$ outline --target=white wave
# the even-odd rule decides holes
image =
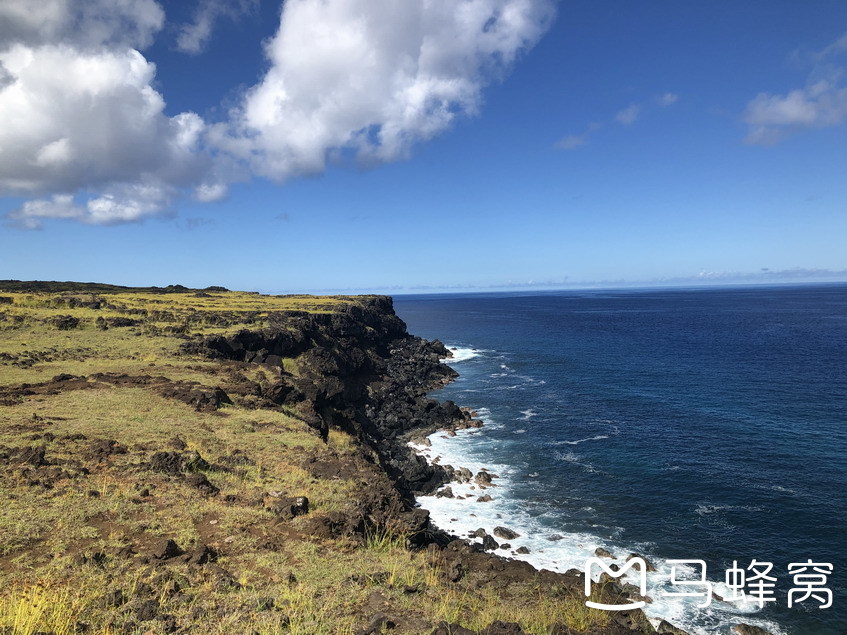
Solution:
[[[518,429],[513,431],[513,434],[522,434],[526,433],[526,429]]]
[[[796,494],[796,491],[779,485],[775,485],[771,486],[771,490],[777,491],[783,493],[794,495]]]
[[[578,455],[569,451],[567,452],[556,452],[553,459],[560,461],[573,464],[583,468],[590,473],[597,473],[596,467],[584,460]]]
[[[452,353],[452,357],[443,359],[448,363],[457,363],[469,360],[479,356],[484,351],[481,349],[476,349],[467,347],[451,346],[447,346],[447,349]]]
[[[602,440],[610,438],[608,435],[598,435],[593,437],[580,439],[573,441],[562,441],[555,443],[558,445],[577,445],[585,442]]]
[[[520,411],[520,412],[523,416],[519,417],[519,420],[528,420],[533,417],[537,416],[537,412],[530,408],[530,409]]]
[[[758,506],[748,506],[721,504],[716,504],[704,503],[699,505],[695,508],[694,513],[702,517],[729,511],[740,511],[759,512],[763,511],[763,508]]]
[[[786,635],[777,624],[757,617],[758,607],[733,604],[716,600],[706,610],[697,608],[700,598],[665,597],[664,592],[679,589],[670,585],[671,568],[664,559],[651,555],[651,545],[620,543],[623,528],[596,524],[589,533],[554,529],[545,514],[531,515],[528,502],[517,499],[513,494],[512,476],[520,473],[510,466],[480,461],[480,450],[485,442],[478,429],[460,431],[453,437],[437,433],[429,437],[431,446],[412,446],[430,461],[437,456],[441,465],[451,465],[455,468],[465,467],[475,474],[484,469],[499,476],[493,480],[495,485],[484,490],[474,483],[450,483],[455,498],[419,497],[418,503],[429,511],[433,524],[466,539],[470,533],[481,527],[491,534],[495,526],[505,526],[519,533],[520,537],[509,541],[510,550],[496,550],[499,555],[527,561],[536,568],[564,572],[570,569],[584,570],[586,560],[593,556],[596,548],[602,546],[622,560],[629,553],[643,553],[659,571],[648,574],[648,595],[654,600],[643,609],[655,626],[663,619],[693,635],[711,635],[716,632],[724,632],[730,624],[743,622],[760,626],[777,635]],[[712,514],[732,509],[752,510],[757,508],[704,504],[697,506],[701,514]],[[555,458],[594,470],[573,452],[560,452]],[[623,577],[628,582],[637,583],[633,570]],[[491,496],[490,502],[478,502],[477,498],[484,494]],[[529,554],[517,554],[516,549],[527,546]],[[590,513],[595,509],[592,505],[584,505],[582,511]],[[720,583],[714,582],[716,593],[722,597]],[[600,571],[595,567],[592,577],[598,579]],[[720,576],[710,570],[710,579]]]
[[[756,489],[774,491],[785,494],[793,496],[797,494],[795,490],[779,485],[763,485],[757,484],[752,486]]]

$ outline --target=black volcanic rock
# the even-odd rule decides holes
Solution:
[[[319,314],[291,311],[272,314],[269,328],[254,331],[244,330],[227,337],[218,335],[185,343],[181,349],[186,353],[280,367],[284,358],[296,358],[299,371],[297,378],[282,372],[277,381],[263,390],[263,397],[275,403],[292,407],[326,440],[330,428],[336,427],[351,433],[377,454],[380,463],[410,503],[415,492],[431,493],[448,480],[444,468],[430,465],[407,446],[403,435],[415,429],[433,430],[450,426],[469,417],[452,402],[441,403],[426,396],[427,392],[452,380],[457,374],[440,360],[449,353],[441,342],[430,342],[408,334],[404,323],[394,314],[392,298],[372,295],[335,313]]]

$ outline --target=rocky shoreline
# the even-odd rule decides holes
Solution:
[[[452,381],[458,374],[442,361],[452,355],[440,341],[430,341],[408,334],[404,323],[395,315],[390,297],[370,297],[342,312],[328,314],[286,313],[279,316],[279,325],[259,331],[244,330],[230,337],[214,336],[183,344],[183,352],[273,368],[278,379],[263,391],[264,399],[293,410],[324,439],[334,426],[358,438],[364,454],[389,477],[393,492],[382,491],[369,497],[359,519],[339,518],[330,524],[332,534],[351,534],[378,531],[386,526],[407,536],[410,548],[426,548],[442,560],[451,582],[463,580],[474,588],[504,588],[517,582],[531,580],[549,593],[582,593],[584,580],[582,572],[557,573],[537,570],[527,563],[492,553],[494,538],[483,531],[481,545],[431,525],[428,512],[416,506],[415,495],[449,495],[449,482],[474,479],[483,491],[496,476],[483,471],[474,475],[465,470],[428,462],[408,444],[440,430],[453,435],[456,430],[483,425],[475,413],[450,401],[440,402],[427,396],[429,392]],[[683,633],[666,622],[654,629],[641,610],[614,612],[611,625],[590,632],[594,635],[617,635],[636,632]],[[610,604],[627,597],[633,592],[608,579],[595,591]],[[501,624],[482,631],[488,635],[525,632],[516,624]],[[433,633],[472,634],[458,624],[443,623]],[[296,356],[300,361],[298,374],[288,373],[281,365],[281,359]],[[505,527],[496,527],[493,534],[504,541],[517,534]],[[564,627],[553,632],[563,635],[577,632]],[[320,473],[336,469],[340,466],[325,466]]]
[[[625,633],[682,632],[668,624],[652,625],[641,610],[593,613],[585,608],[583,572],[554,573],[502,555],[517,537],[507,518],[475,533],[483,545],[435,526],[416,498],[449,494],[452,480],[471,482],[485,502],[496,474],[426,461],[408,443],[440,430],[447,435],[483,425],[476,413],[428,395],[458,376],[443,360],[451,355],[443,344],[410,335],[387,296],[264,296],[215,288],[115,289],[65,283],[15,283],[0,315],[6,326],[0,364],[5,379],[0,384],[0,471],[8,523],[2,526],[9,539],[0,554],[0,577],[14,595],[0,601],[0,631],[5,627],[3,607],[35,602],[28,589],[52,588],[48,601],[80,630],[102,627],[118,632],[192,632],[226,619],[232,628],[264,624],[262,632],[332,633],[496,634],[621,635]],[[592,586],[593,600],[611,604],[625,603],[634,591],[609,578]],[[76,607],[61,602],[70,587],[82,598]]]

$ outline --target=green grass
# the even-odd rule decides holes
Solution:
[[[142,602],[152,600],[190,632],[344,634],[361,629],[372,617],[374,596],[385,602],[385,612],[415,625],[431,625],[443,619],[478,630],[496,619],[520,622],[529,633],[546,634],[555,622],[581,630],[606,624],[609,615],[586,608],[580,595],[550,595],[529,581],[501,591],[448,581],[438,557],[406,550],[406,537],[390,525],[370,529],[364,539],[314,537],[309,524],[324,514],[349,511],[370,484],[366,477],[322,480],[312,477],[304,462],[308,457],[343,458],[368,470],[367,451],[347,433],[331,429],[326,443],[286,408],[266,408],[255,398],[240,397],[216,412],[199,412],[144,385],[118,387],[105,382],[93,388],[21,396],[0,407],[0,447],[46,446],[47,470],[66,470],[72,477],[51,478],[48,485],[33,483],[42,471],[0,463],[0,630],[16,634],[81,632],[76,623],[87,623],[90,633],[161,632],[162,621],[138,622],[134,612]],[[274,381],[273,372],[261,367],[180,355],[185,336],[166,329],[185,324],[189,335],[224,333],[266,327],[271,314],[289,310],[320,312],[335,311],[359,300],[350,297],[268,296],[238,292],[195,294],[96,286],[82,290],[61,284],[50,292],[0,291],[0,295],[13,297],[13,305],[0,305],[0,388],[44,382],[59,374],[125,373],[214,386],[249,381],[265,386]],[[217,497],[206,497],[180,477],[150,471],[149,461],[154,452],[169,450],[175,434],[212,464],[238,450],[250,461],[227,470],[207,469],[203,473],[221,491]],[[238,586],[223,584],[214,567],[189,568],[179,561],[157,566],[143,563],[144,550],[158,538],[172,538],[185,550],[206,543],[218,551],[217,566],[233,575]],[[279,523],[264,505],[268,492],[309,497],[310,515]],[[115,439],[128,450],[99,460],[87,454],[97,439]],[[138,326],[98,329],[97,317],[140,319]],[[69,298],[91,302],[92,292],[111,306],[98,309],[68,306]],[[80,319],[78,329],[58,330],[50,321],[62,314]],[[105,594],[120,590],[126,602],[116,607],[104,601]],[[284,371],[298,376],[298,361],[283,359]],[[135,558],[120,555],[128,545],[140,552]],[[429,632],[430,628],[411,626],[398,632]],[[68,442],[63,436],[81,434],[88,439]]]

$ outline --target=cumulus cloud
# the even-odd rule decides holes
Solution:
[[[847,34],[811,57],[815,62],[805,86],[782,94],[760,93],[748,103],[742,118],[748,126],[748,133],[745,138],[746,144],[773,145],[791,134],[807,129],[828,127],[838,125],[847,120],[847,87],[841,84],[844,73],[843,58],[847,48]]]
[[[283,4],[278,32],[266,45],[268,69],[224,121],[209,123],[193,112],[166,115],[165,98],[155,87],[155,65],[141,53],[163,27],[165,13],[155,0],[4,0],[0,5],[0,145],[0,195],[28,198],[6,218],[19,227],[38,228],[43,220],[59,218],[99,224],[135,221],[170,210],[177,198],[189,195],[204,203],[223,199],[231,182],[253,174],[279,181],[323,170],[330,159],[355,157],[366,164],[406,158],[414,146],[446,130],[458,117],[477,113],[485,84],[500,77],[518,57],[541,37],[554,17],[554,0],[458,0],[452,3],[423,0],[288,0]],[[202,51],[217,20],[254,8],[258,0],[203,0],[192,21],[179,32],[179,46],[186,52]]]
[[[164,11],[154,0],[45,0],[34,5],[26,0],[8,0],[0,6],[3,37],[0,41],[0,152],[0,194],[31,198],[7,217],[19,227],[37,228],[43,219],[62,218],[94,223],[129,222],[164,211],[181,188],[196,186],[208,178],[211,162],[200,146],[206,123],[191,111],[167,117],[163,96],[154,88],[155,66],[137,49],[148,45],[164,22]]]
[[[0,127],[0,190],[26,196],[52,190],[71,191],[117,182],[134,181],[141,175],[181,180],[200,168],[195,150],[205,123],[194,113],[183,113],[171,118],[163,114],[165,101],[151,86],[156,69],[137,50],[82,52],[65,45],[44,45],[35,48],[19,45],[0,53],[0,61],[15,80],[0,92],[0,120],[12,124]]]
[[[30,46],[19,44],[0,53],[0,62],[13,79],[0,92],[0,120],[8,123],[0,129],[0,193],[22,196],[77,193],[89,190],[108,192],[103,196],[94,195],[85,207],[89,211],[83,218],[96,222],[135,220],[163,209],[167,200],[160,193],[201,181],[209,167],[209,157],[198,150],[205,123],[195,113],[182,113],[172,117],[164,115],[165,100],[152,86],[156,68],[135,49],[84,51],[67,44]],[[32,227],[37,218],[76,217],[65,212],[57,215],[51,198],[21,207],[13,217],[32,219],[23,225]],[[125,201],[119,200],[122,194],[132,195]],[[140,199],[149,194],[147,204]]]
[[[154,0],[37,0],[4,0],[0,5],[0,43],[13,43],[33,45],[69,42],[79,47],[124,46],[143,48],[151,44],[155,35],[164,26],[165,14],[161,6]]]
[[[56,194],[51,197],[26,201],[21,207],[9,213],[7,219],[12,226],[24,229],[41,229],[43,219],[69,219],[91,224],[106,225],[138,221],[149,216],[159,214],[166,210],[176,193],[173,189],[153,180],[145,182],[110,185],[98,195],[81,202],[72,194]]]
[[[205,49],[212,34],[216,23],[223,18],[235,19],[242,14],[253,11],[259,6],[259,0],[201,0],[197,6],[191,23],[183,25],[177,38],[177,48],[183,52],[191,54],[199,54]]]
[[[448,128],[459,115],[473,115],[479,110],[483,86],[512,63],[520,53],[533,45],[546,30],[554,14],[553,0],[464,0],[453,2],[374,0],[288,0],[284,5],[278,32],[265,48],[270,67],[263,79],[249,91],[229,125],[214,130],[218,146],[250,163],[255,173],[276,180],[322,171],[332,156],[351,154],[366,162],[385,162],[407,157],[414,144],[427,140]]]

